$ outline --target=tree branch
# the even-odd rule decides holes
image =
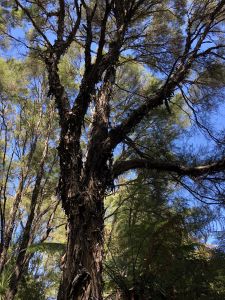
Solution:
[[[113,149],[121,142],[122,142],[127,134],[132,131],[133,128],[140,123],[143,118],[147,116],[149,112],[156,108],[160,106],[168,99],[170,99],[176,87],[184,80],[191,68],[194,62],[198,56],[198,53],[201,48],[204,41],[206,37],[210,32],[216,18],[222,9],[225,5],[225,0],[222,0],[215,8],[209,16],[208,21],[203,25],[204,30],[196,43],[193,50],[191,51],[190,39],[190,35],[187,36],[186,46],[183,53],[181,57],[180,63],[177,67],[173,66],[172,71],[163,86],[159,90],[157,94],[153,96],[145,99],[147,100],[135,110],[130,112],[130,114],[121,124],[114,128],[109,132],[109,136],[105,144],[106,148]],[[189,54],[187,52],[189,48]]]
[[[58,22],[57,37],[59,42],[60,42],[64,39],[63,38],[65,23],[65,1],[63,0],[59,0],[59,5],[58,18]]]
[[[52,45],[45,34],[43,32],[36,23],[30,13],[28,9],[23,6],[18,0],[15,0],[16,4],[22,9],[29,19],[34,27],[37,31],[42,37],[45,41],[49,47],[50,48],[52,48]]]
[[[212,174],[220,172],[225,171],[225,158],[224,158],[216,162],[210,163],[206,163],[201,165],[195,166],[185,166],[180,164],[163,162],[152,161],[148,159],[134,159],[123,161],[116,161],[113,167],[113,177],[115,178],[127,171],[137,169],[147,169],[156,170],[162,172],[168,172],[175,173],[181,176],[186,176],[197,177],[209,174]]]
[[[60,56],[63,55],[74,40],[76,34],[79,28],[81,19],[81,10],[82,6],[81,4],[79,8],[78,2],[77,0],[73,3],[75,3],[77,17],[76,21],[69,34],[65,41],[61,41],[62,44],[60,45],[59,50]],[[59,27],[59,24],[58,25]]]

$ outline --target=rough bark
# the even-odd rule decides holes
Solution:
[[[104,155],[102,151],[95,154],[85,170],[81,168],[81,161],[77,152],[78,148],[74,147],[74,140],[73,135],[76,130],[67,132],[67,137],[62,137],[63,141],[60,145],[59,152],[61,169],[60,192],[63,207],[68,217],[68,227],[67,248],[63,274],[58,296],[58,300],[73,299],[102,299],[102,270],[103,248],[103,230],[104,222],[103,218],[104,210],[103,201],[109,175],[107,163],[107,155]],[[76,163],[80,163],[79,169]]]
[[[58,300],[73,299],[81,299],[85,300],[90,299],[102,299],[101,293],[102,291],[102,269],[103,247],[103,199],[90,196],[89,192],[92,193],[92,191],[87,191],[86,196],[81,196],[79,200],[79,205],[76,206],[68,221],[68,236],[67,249],[63,275],[63,277],[58,296]]]

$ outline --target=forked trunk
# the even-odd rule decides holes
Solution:
[[[95,137],[94,141],[90,141],[87,158],[85,164],[83,163],[80,143],[81,129],[76,123],[72,114],[68,114],[67,118],[61,121],[62,127],[60,142],[58,149],[60,160],[60,177],[58,190],[62,203],[63,208],[67,216],[68,229],[67,246],[62,278],[58,294],[58,300],[77,300],[102,299],[102,268],[103,246],[104,208],[103,202],[106,188],[108,185],[110,174],[107,162],[109,154],[102,151],[102,143]],[[100,148],[96,150],[96,145]]]
[[[63,276],[58,295],[58,300],[84,300],[95,299],[102,300],[102,270],[103,248],[103,198],[101,197],[97,198],[87,192],[84,197],[80,197],[68,221],[68,233],[67,250],[63,268]]]

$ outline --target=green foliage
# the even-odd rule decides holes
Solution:
[[[52,254],[50,253],[61,252],[61,253],[65,252],[66,246],[65,244],[51,242],[49,243],[45,242],[45,243],[34,244],[29,247],[27,251],[31,254],[38,252],[46,252]]]
[[[1,274],[0,277],[0,299],[3,300],[4,298],[5,293],[8,287],[9,282],[12,270],[11,269],[8,265]]]
[[[58,179],[58,164],[56,147],[58,131],[58,119],[55,113],[53,104],[48,101],[47,94],[48,90],[46,73],[41,62],[31,55],[25,61],[0,59],[0,68],[2,76],[0,80],[0,106],[1,116],[0,139],[0,150],[1,170],[0,179],[1,193],[5,188],[5,195],[1,194],[1,210],[5,218],[5,222],[10,222],[12,215],[12,210],[19,187],[20,181],[24,178],[23,194],[19,203],[13,226],[14,227],[11,245],[7,257],[8,264],[4,267],[1,277],[1,295],[4,296],[15,267],[16,259],[19,253],[20,242],[23,238],[24,228],[32,208],[35,204],[34,219],[31,229],[33,236],[30,240],[26,255],[28,267],[24,265],[25,270],[18,291],[17,299],[46,299],[47,295],[55,296],[60,274],[59,261],[65,250],[65,229],[61,226],[65,221],[63,211],[58,208],[58,201],[55,196],[55,191]],[[47,154],[44,160],[44,165],[40,191],[36,200],[36,204],[32,203],[35,183],[40,167],[40,163],[43,157],[46,141],[48,141],[48,147]],[[49,266],[50,271],[44,264]],[[13,252],[13,259],[10,257]]]
[[[27,275],[27,276],[23,278],[19,286],[17,296],[14,298],[17,300],[23,300],[27,299],[36,300],[44,300],[46,299],[45,294],[45,289],[44,282],[40,280],[40,278],[30,275]]]
[[[132,289],[138,297],[158,299],[165,297],[176,299],[222,299],[225,295],[224,283],[225,277],[224,267],[225,259],[224,253],[206,245],[201,241],[204,228],[212,221],[213,217],[207,210],[186,206],[179,201],[168,204],[167,199],[170,192],[165,179],[161,179],[151,172],[145,180],[141,177],[127,190],[123,188],[116,197],[111,196],[108,200],[109,209],[106,230],[108,241],[106,250],[107,256],[105,267],[105,286],[106,294],[113,294],[119,289],[124,296],[128,297]],[[151,181],[151,186],[147,182]]]

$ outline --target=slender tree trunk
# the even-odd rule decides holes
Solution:
[[[36,135],[34,141],[31,147],[29,153],[27,163],[27,167],[26,165],[25,170],[21,170],[21,174],[20,175],[21,177],[15,197],[10,213],[10,217],[5,225],[4,239],[4,243],[2,247],[2,251],[0,254],[0,275],[4,269],[7,260],[8,250],[10,246],[12,238],[15,222],[16,216],[18,211],[19,205],[21,201],[27,176],[29,172],[32,159],[34,153],[36,148],[37,142],[37,137]]]
[[[10,212],[10,218],[7,223],[6,225],[6,229],[4,235],[4,244],[2,248],[2,251],[0,255],[0,275],[3,271],[7,260],[8,249],[9,249],[12,237],[16,215],[20,201],[21,201],[22,193],[24,185],[24,181],[25,180],[21,179],[17,193],[14,201],[13,206]]]
[[[24,268],[26,266],[26,262],[29,255],[27,255],[27,247],[31,244],[32,240],[31,230],[32,228],[33,222],[35,215],[35,211],[40,191],[41,187],[41,182],[44,175],[44,166],[48,151],[48,143],[49,139],[47,138],[46,140],[42,158],[40,162],[39,169],[36,178],[35,184],[32,195],[30,209],[30,213],[28,217],[24,231],[22,235],[22,239],[19,247],[19,251],[18,255],[16,259],[16,263],[13,274],[10,279],[8,288],[5,296],[5,300],[13,300],[17,292],[17,289],[23,274]]]

